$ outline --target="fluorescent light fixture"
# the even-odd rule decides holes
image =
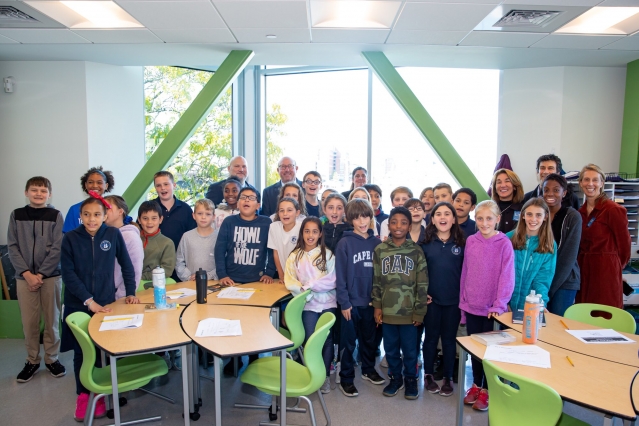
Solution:
[[[402,2],[396,1],[343,0],[339,1],[315,1],[311,0],[311,15],[313,28],[348,28],[387,29],[391,26]]]
[[[70,28],[76,29],[81,28],[89,29],[122,28],[138,28],[145,27],[113,1],[103,0],[96,1],[24,1],[29,5],[42,12],[59,22]]]
[[[639,30],[639,7],[594,7],[556,31],[556,33],[589,34],[629,34]]]

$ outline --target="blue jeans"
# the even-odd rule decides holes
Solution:
[[[306,310],[302,312],[302,320],[305,332],[305,337],[304,344],[308,340],[315,330],[316,325],[320,317],[323,313],[330,312],[336,315],[337,308],[329,308],[320,313]],[[330,367],[333,357],[333,331],[330,330],[322,350],[322,356],[325,366],[327,378],[330,374]]]
[[[400,348],[403,355],[403,377],[417,378],[417,327],[411,324],[402,325],[384,324],[383,325],[383,341],[387,362],[389,366],[388,375],[398,379],[402,379],[402,359],[400,353]]]
[[[342,382],[347,383],[353,383],[355,375],[355,369],[353,355],[356,345],[356,340],[359,340],[359,352],[362,363],[361,374],[368,374],[375,371],[375,353],[377,349],[375,345],[376,329],[376,324],[374,318],[374,308],[371,306],[365,306],[359,307],[353,306],[351,310],[351,320],[349,321],[342,317],[341,324],[342,349],[340,375]]]
[[[551,313],[558,315],[563,316],[566,310],[575,303],[575,299],[577,290],[558,289],[549,301],[547,308]]]
[[[453,377],[453,372],[456,353],[456,336],[461,316],[461,312],[458,305],[453,305],[445,306],[432,302],[428,307],[424,320],[425,327],[428,331],[423,346],[423,358],[424,374],[434,374],[434,364],[437,353],[437,345],[441,336],[443,357],[443,371],[445,379]]]

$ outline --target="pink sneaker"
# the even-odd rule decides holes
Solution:
[[[97,401],[94,417],[95,418],[101,418],[105,416],[106,416],[106,411],[105,398],[109,398],[106,396]]]
[[[83,422],[86,413],[88,402],[89,395],[85,393],[82,393],[78,395],[76,402],[76,407],[74,416],[74,420],[79,422]]]

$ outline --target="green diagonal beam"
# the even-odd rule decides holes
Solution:
[[[622,132],[619,172],[635,174],[639,173],[639,59],[627,64],[627,70]]]
[[[166,136],[122,195],[130,208],[139,204],[145,197],[153,182],[153,177],[155,173],[166,168],[193,134],[199,125],[207,116],[217,100],[228,88],[236,78],[243,70],[254,55],[253,51],[241,50],[233,50],[227,57]]]
[[[479,201],[489,199],[486,191],[430,115],[388,59],[383,52],[361,52],[372,70],[378,77],[393,97],[441,159],[451,173],[462,186],[472,189],[477,195]]]

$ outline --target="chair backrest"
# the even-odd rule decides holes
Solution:
[[[490,394],[489,425],[494,426],[506,425],[510,426],[515,424],[521,426],[556,425],[562,414],[563,406],[561,398],[555,390],[544,384],[522,376],[505,371],[489,361],[483,359],[483,365]],[[501,381],[499,376],[517,385],[518,389]]]
[[[97,387],[93,379],[93,374],[96,358],[96,352],[94,344],[88,333],[88,327],[91,317],[87,314],[83,312],[77,312],[67,315],[66,322],[72,331],[82,350],[83,359],[80,374],[80,380],[84,387],[91,391]]]
[[[302,313],[306,303],[306,299],[311,290],[308,290],[296,296],[288,303],[284,312],[284,316],[286,321],[286,326],[290,333],[290,340],[294,343],[294,347],[286,349],[289,351],[296,349],[304,342],[305,332],[302,320]]]
[[[304,348],[304,358],[306,367],[308,368],[311,379],[307,389],[308,394],[314,393],[321,387],[325,380],[326,376],[326,370],[322,356],[322,349],[327,338],[336,319],[334,314],[327,312],[320,316],[316,325],[314,333],[310,336]]]
[[[587,303],[574,304],[566,310],[564,316],[567,318],[575,320],[606,329],[613,329],[619,332],[631,333],[635,333],[636,329],[636,322],[634,318],[630,313],[618,308],[604,305]],[[592,311],[601,311],[609,313],[613,316],[609,319],[602,317],[592,317]]]

